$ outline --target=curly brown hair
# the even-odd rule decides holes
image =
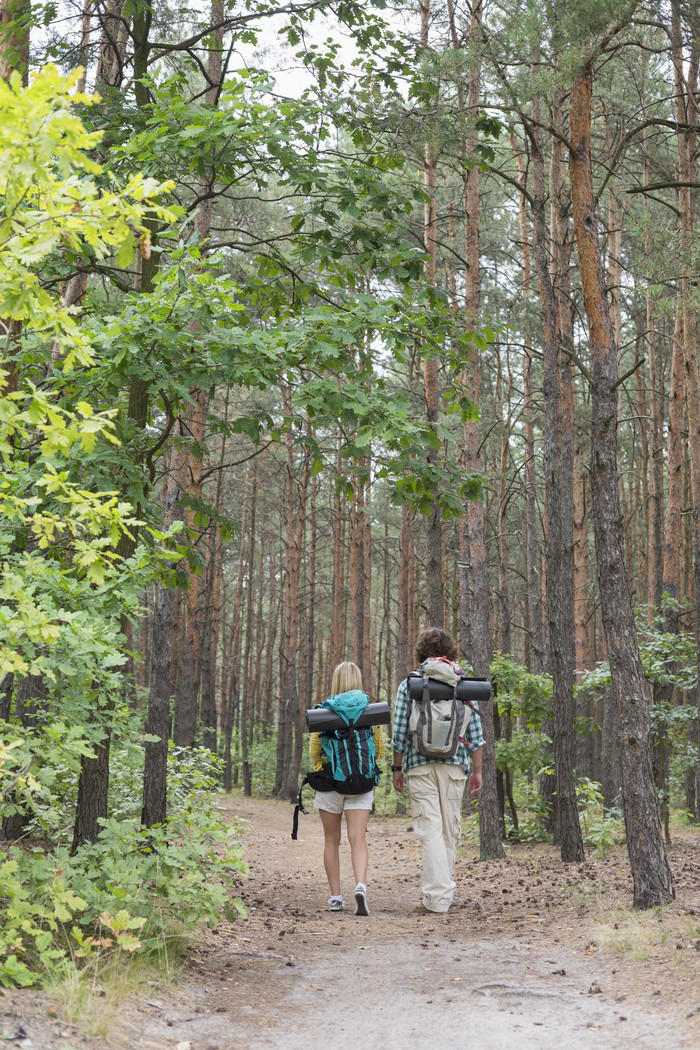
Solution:
[[[417,639],[414,652],[415,658],[419,665],[429,658],[445,657],[453,661],[457,660],[459,651],[457,643],[450,633],[440,628],[430,628],[423,631]]]

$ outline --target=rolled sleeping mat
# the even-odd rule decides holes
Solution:
[[[432,700],[453,699],[453,687],[440,680],[432,678],[424,679],[420,676],[408,676],[408,691],[411,699],[420,700],[423,696],[423,683],[427,681]],[[463,702],[472,701],[485,701],[491,699],[491,684],[488,679],[476,678],[460,678],[456,687],[456,693],[457,699]]]
[[[308,732],[320,732],[346,728],[346,723],[329,708],[318,707],[306,710],[306,721]],[[369,704],[356,723],[356,727],[362,727],[390,724],[390,708],[388,703],[379,702]]]

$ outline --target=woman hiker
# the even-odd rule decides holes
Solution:
[[[339,850],[341,839],[342,816],[345,812],[348,839],[350,844],[352,865],[356,882],[354,915],[369,916],[366,885],[368,861],[366,834],[369,814],[373,806],[374,789],[358,795],[342,794],[336,791],[316,791],[314,805],[319,811],[324,833],[324,865],[330,888],[329,910],[335,912],[344,911],[345,907],[341,887]],[[357,692],[363,698],[361,669],[353,662],[342,662],[333,671],[331,690],[333,698]],[[320,732],[311,733],[309,744],[309,752],[317,771],[329,762],[323,749]],[[384,758],[385,744],[381,726],[376,725],[373,736],[377,759]]]

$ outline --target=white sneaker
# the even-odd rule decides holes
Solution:
[[[355,907],[354,912],[355,916],[361,916],[365,917],[371,915],[367,901],[366,890],[364,884],[358,883],[355,892]]]
[[[345,906],[342,898],[335,898],[331,897],[328,902],[329,906],[329,910],[332,912],[339,912],[345,910]]]

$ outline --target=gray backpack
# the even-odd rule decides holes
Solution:
[[[471,707],[457,698],[455,688],[461,679],[443,661],[427,660],[419,670],[408,674],[407,687],[412,704],[408,728],[418,753],[426,758],[437,761],[453,758],[460,742],[466,732],[471,716]],[[452,697],[441,699],[431,696],[431,686],[433,682],[440,687],[432,691],[445,695],[445,685],[451,687]]]

